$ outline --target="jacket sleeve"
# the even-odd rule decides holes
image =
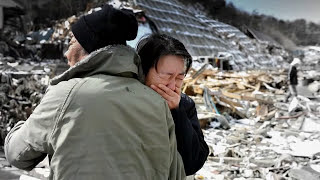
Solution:
[[[16,124],[6,137],[4,147],[5,151],[5,155],[8,162],[17,168],[30,171],[40,162],[45,158],[47,154],[52,154],[52,147],[50,146],[49,139],[52,131],[54,127],[56,117],[59,113],[61,107],[66,96],[61,97],[61,93],[65,93],[65,90],[51,90],[49,88],[39,104],[29,118],[25,121],[21,121]]]
[[[170,167],[168,180],[181,180],[186,178],[183,162],[182,158],[177,149],[177,144],[175,132],[175,127],[171,114],[169,110],[169,108],[166,103],[165,105],[167,106],[167,110],[166,114],[168,127],[169,138],[170,146],[170,163],[171,161]]]
[[[184,164],[186,175],[191,175],[195,173],[202,167],[206,160],[209,153],[209,149],[205,141],[204,142],[204,137],[202,133],[197,115],[197,110],[196,112],[195,104],[192,99],[183,94],[180,101],[179,108],[171,110],[172,116],[175,123],[175,128],[176,136],[177,140],[178,150],[182,157]]]

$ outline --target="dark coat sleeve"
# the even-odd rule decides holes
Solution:
[[[178,151],[182,157],[186,174],[187,175],[191,175],[197,172],[203,165],[206,160],[209,153],[209,149],[205,141],[204,142],[204,137],[201,130],[194,101],[191,98],[184,94],[182,94],[179,106],[179,108],[171,110],[172,116],[175,124],[175,128],[178,150]]]

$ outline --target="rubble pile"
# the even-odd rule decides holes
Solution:
[[[6,11],[6,16],[12,16],[16,17],[6,20],[3,28],[0,32],[0,54],[6,57],[21,58],[29,58],[33,61],[41,61],[44,59],[63,59],[63,53],[67,46],[69,41],[71,38],[69,33],[71,24],[75,22],[79,17],[73,16],[66,19],[57,20],[52,22],[53,25],[48,27],[44,27],[40,24],[41,29],[30,29],[29,31],[24,28],[25,24],[22,23],[21,17],[21,13]]]
[[[301,85],[306,76],[316,78],[320,76],[310,76],[304,71],[300,71],[299,75],[300,87],[297,97],[292,97],[288,91],[287,76],[287,70],[260,71],[262,70],[235,72],[218,70],[206,65],[194,63],[193,67],[185,80],[183,91],[195,101],[200,121],[202,125],[205,139],[209,146],[211,153],[203,168],[196,175],[196,179],[245,179],[249,178],[264,179],[320,179],[320,173],[320,104],[320,91],[309,92],[308,86]]]
[[[189,95],[196,96],[194,95],[203,96],[199,102],[199,99],[195,99],[198,103],[202,102],[203,106],[199,106],[198,111],[200,117],[202,116],[202,112],[221,114],[225,112],[233,114],[235,118],[250,118],[256,116],[258,112],[256,108],[267,108],[267,113],[274,109],[274,103],[275,97],[284,101],[288,95],[286,92],[287,82],[287,72],[283,70],[279,71],[247,71],[241,72],[221,71],[217,69],[206,69],[205,64],[200,70],[196,71],[192,68],[191,72],[192,76],[186,77],[185,84],[183,91]],[[210,102],[208,104],[207,98]],[[265,119],[265,116],[261,117]]]
[[[237,58],[234,60],[237,65],[238,63],[238,69],[242,70],[255,69],[266,69],[285,68],[289,65],[288,61],[290,60],[289,55],[287,51],[281,47],[268,42],[262,42],[255,39],[246,39],[249,41],[241,41],[240,39],[229,37],[231,36],[226,36],[222,39],[228,40],[233,47],[238,50],[242,52],[237,55],[246,58]]]
[[[65,61],[60,59],[44,59],[41,61],[35,61],[30,58],[21,58],[5,57],[0,53],[0,122],[0,145],[3,144],[4,137],[14,125],[17,122],[21,120],[26,120],[38,103],[45,91],[45,90],[49,83],[49,79],[56,75],[61,73],[68,68],[68,67]]]
[[[37,31],[33,31],[26,33],[22,31],[15,31],[15,33],[12,33],[7,36],[0,36],[0,54],[6,57],[29,59],[32,61],[41,61],[44,59],[63,59],[63,50],[66,46],[63,41],[58,40],[51,38],[53,37],[54,29],[52,28],[48,28]]]
[[[304,66],[300,67],[303,69],[307,71],[310,70],[315,70],[319,72],[320,66],[320,47],[314,46],[308,46],[303,48],[303,58]]]
[[[68,35],[70,23],[74,22],[75,17],[71,17],[66,20],[57,21],[56,25],[52,28],[47,28],[42,30],[26,33],[21,29],[14,26],[6,25],[0,33],[0,145],[3,145],[4,138],[16,122],[27,119],[39,102],[45,91],[45,90],[49,83],[49,79],[65,71],[68,67],[66,60],[63,57],[63,51],[67,46],[70,36]]]
[[[14,8],[6,8],[4,12],[4,25],[0,32],[0,54],[6,57],[21,58],[29,58],[34,61],[41,61],[44,59],[63,59],[63,51],[67,46],[68,41],[70,38],[68,32],[69,32],[70,24],[74,22],[77,18],[73,16],[69,18],[56,21],[51,21],[51,23],[45,24],[33,24],[33,22],[25,22],[22,17],[26,14],[25,9],[22,7],[18,6]]]
[[[11,129],[17,121],[25,120],[29,117],[33,110],[39,103],[43,95],[48,84],[49,76],[42,74],[13,74],[1,73],[0,76],[0,143],[3,144],[3,141],[6,135]]]

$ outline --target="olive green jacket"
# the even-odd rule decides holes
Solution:
[[[182,159],[177,150],[174,123],[169,109],[164,99],[155,92],[141,83],[137,79],[140,59],[131,47],[120,45],[114,45],[97,50],[59,76],[53,79],[44,97],[27,121],[18,123],[9,133],[5,141],[5,152],[7,160],[13,165],[21,169],[31,170],[49,154],[50,164],[50,179],[59,180],[121,179],[126,180],[131,179],[135,180],[152,179],[158,180],[177,179],[184,179],[185,177]]]

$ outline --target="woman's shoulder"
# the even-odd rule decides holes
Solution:
[[[192,108],[190,107],[194,106],[195,103],[194,102],[189,96],[183,93],[181,93],[181,97],[180,104],[182,104],[182,105],[186,107],[184,108]]]

